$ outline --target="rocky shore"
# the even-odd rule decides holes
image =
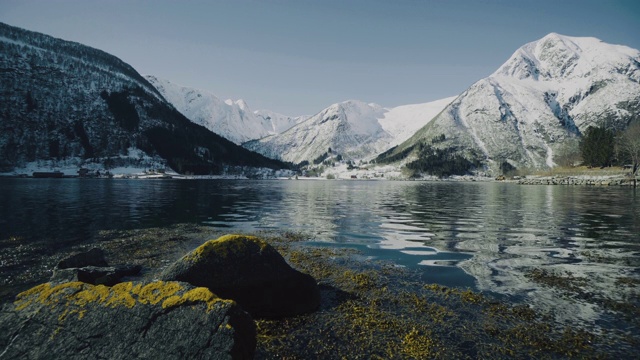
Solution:
[[[71,359],[105,358],[116,359],[132,358],[167,359],[253,359],[256,346],[256,328],[253,318],[280,318],[314,311],[320,304],[320,293],[315,279],[292,268],[272,246],[257,237],[237,235],[228,235],[206,242],[171,265],[160,276],[162,280],[144,281],[124,281],[125,276],[136,276],[141,270],[140,266],[109,267],[101,249],[96,248],[73,255],[59,262],[50,281],[36,286],[17,295],[14,302],[5,305],[0,311],[0,357],[34,359],[62,358]]]
[[[598,186],[634,186],[633,178],[629,177],[615,176],[603,176],[599,177],[589,176],[527,176],[527,177],[515,180],[518,184],[525,185],[575,185]]]
[[[598,333],[554,323],[551,318],[525,305],[513,306],[475,292],[423,283],[418,273],[386,263],[364,259],[353,249],[308,243],[306,235],[286,232],[223,236],[214,229],[193,225],[177,225],[172,227],[101,232],[91,241],[75,248],[77,255],[59,254],[38,257],[39,249],[24,249],[0,260],[12,263],[3,287],[12,294],[3,296],[4,304],[0,313],[0,358],[162,358],[225,359],[246,358],[267,359],[347,358],[351,359],[504,358],[629,358],[639,342],[637,336]],[[640,318],[635,310],[624,308],[632,319]]]

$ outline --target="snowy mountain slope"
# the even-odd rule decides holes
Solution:
[[[201,90],[181,86],[154,76],[148,75],[144,77],[179,111],[190,120],[216,133],[237,144],[279,133],[291,127],[304,118],[296,118],[266,111],[252,112],[244,100],[221,100],[211,93]]]
[[[445,107],[454,98],[449,98],[428,103],[402,106],[390,109],[384,108],[376,104],[368,104],[361,101],[351,100],[335,104],[281,134],[246,143],[242,145],[266,156],[296,163],[304,161],[312,161],[331,149],[349,160],[368,159],[396,144],[403,141],[419,128],[423,126]]]
[[[106,168],[117,166],[138,166],[144,156],[156,159],[177,171],[203,174],[220,173],[227,165],[266,167],[281,167],[285,165],[248,151],[188,120],[171,106],[156,89],[130,66],[114,56],[78,43],[70,42],[0,23],[0,172],[10,172],[27,164],[39,161],[64,162],[74,161],[99,163]]]
[[[376,105],[371,105],[358,101],[348,101],[335,104],[279,135],[270,136],[259,140],[246,143],[242,145],[266,156],[296,163],[306,160],[311,161],[331,149],[338,153],[348,157],[364,157],[368,151],[373,151],[369,145],[380,137],[391,137],[383,129],[377,120],[382,114],[384,110]]]
[[[268,110],[257,110],[253,112],[257,117],[262,118],[264,123],[268,124],[269,135],[279,134],[304,121],[305,121],[312,116],[304,115],[295,117],[284,115]]]
[[[449,97],[447,98],[425,103],[399,106],[394,108],[389,109],[379,121],[384,130],[393,136],[393,141],[383,146],[388,148],[399,144],[406,140],[418,131],[422,127],[442,111],[448,105],[457,98],[455,97]]]
[[[567,138],[578,137],[590,126],[604,125],[618,129],[624,129],[632,119],[637,119],[640,113],[640,51],[623,46],[606,44],[597,39],[564,36],[552,33],[539,40],[529,43],[517,50],[496,72],[474,84],[447,107],[440,115],[393,151],[380,157],[379,162],[405,154],[418,143],[432,143],[432,139],[445,135],[446,140],[435,144],[441,148],[454,148],[466,157],[474,157],[491,166],[506,161],[517,167],[552,167],[558,149]]]

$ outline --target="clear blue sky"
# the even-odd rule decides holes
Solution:
[[[378,103],[387,107],[429,101],[459,94],[476,81],[492,73],[521,45],[538,39],[551,32],[572,36],[594,36],[606,42],[640,48],[640,0],[519,0],[350,1],[346,0],[214,1],[176,1],[0,0],[0,21],[13,25],[99,48],[117,56],[144,74],[152,74],[182,85],[208,90],[221,98],[245,99],[252,109],[269,109],[289,115],[312,114],[335,102],[354,99]]]

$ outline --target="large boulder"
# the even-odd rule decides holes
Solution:
[[[315,279],[290,267],[279,253],[270,245],[257,237],[236,235],[228,235],[208,241],[167,268],[161,275],[161,279],[187,282],[195,286],[206,287],[223,298],[233,299],[255,317],[275,318],[300,314],[314,311],[320,305],[320,293]]]
[[[205,288],[196,288],[186,283],[157,281],[148,283],[121,283],[112,287],[75,282],[60,284],[45,283],[19,294],[14,303],[5,305],[0,312],[0,357],[10,359],[87,359],[91,358],[124,359],[251,359],[255,350],[256,340],[255,325],[250,316],[231,300],[221,299]]]

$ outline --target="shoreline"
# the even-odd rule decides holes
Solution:
[[[586,175],[582,174],[552,175],[536,175],[516,176],[509,178],[503,176],[493,177],[469,175],[456,175],[445,178],[439,178],[432,176],[426,176],[419,178],[338,178],[328,179],[324,177],[288,176],[269,176],[255,177],[244,174],[202,175],[186,175],[175,173],[140,172],[142,173],[119,173],[106,176],[84,176],[64,174],[64,176],[30,176],[26,174],[0,174],[0,178],[11,179],[78,179],[89,180],[93,179],[134,180],[278,180],[323,181],[413,181],[436,182],[485,182],[512,183],[520,185],[555,185],[588,186],[606,187],[612,186],[634,187],[634,177],[627,175]],[[637,176],[636,181],[640,182]]]
[[[520,185],[560,185],[583,186],[628,186],[633,187],[634,183],[633,177],[629,177],[617,175],[611,176],[599,176],[577,175],[572,176],[528,176],[524,178],[516,180],[510,180],[511,182],[515,182]]]
[[[577,357],[587,358],[623,356],[633,354],[633,348],[640,340],[615,331],[603,333],[588,329],[568,327],[554,321],[549,316],[526,305],[509,304],[478,292],[423,283],[414,271],[383,261],[362,258],[355,248],[317,246],[310,242],[312,238],[306,234],[276,231],[258,231],[251,234],[262,238],[276,248],[292,267],[315,277],[321,290],[321,304],[317,312],[279,319],[255,319],[258,330],[256,359],[281,358],[450,358]],[[142,274],[134,279],[153,280],[167,266],[208,239],[219,237],[225,231],[192,224],[182,224],[165,228],[101,231],[90,242],[74,246],[72,251],[84,251],[94,246],[105,250],[110,263],[140,264],[143,268]],[[68,252],[42,255],[33,260],[27,253],[18,265],[32,277],[17,276],[1,302],[10,301],[12,296],[48,279],[52,266]],[[547,274],[540,274],[541,281],[559,282]]]

